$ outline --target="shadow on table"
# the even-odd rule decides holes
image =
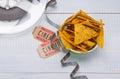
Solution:
[[[85,54],[72,54],[68,60],[69,62],[69,60],[72,61],[82,62],[86,62],[90,61],[94,59],[97,59],[100,55],[100,50],[101,49],[97,48],[95,50],[89,53]]]

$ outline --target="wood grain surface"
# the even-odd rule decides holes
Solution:
[[[97,49],[93,52],[90,53],[86,55],[72,56],[68,59],[70,60],[79,62],[80,68],[78,75],[79,74],[87,74],[89,79],[120,79],[120,47],[119,49],[120,41],[119,43],[120,37],[120,8],[119,4],[120,0],[57,0],[58,4],[53,8],[49,8],[48,12],[47,12],[50,19],[60,25],[70,16],[81,9],[85,11],[91,16],[98,20],[102,18],[105,25],[105,45],[103,49]],[[22,33],[14,35],[1,35],[0,40],[0,79],[69,79],[69,73],[72,71],[73,67],[67,67],[65,68],[61,67],[60,59],[67,53],[60,52],[60,53],[53,56],[45,59],[40,57],[37,53],[36,49],[41,43],[33,38],[32,33],[33,30],[35,26],[41,25],[46,27],[55,32],[58,30],[48,24],[46,20],[44,14],[37,23],[30,29]]]

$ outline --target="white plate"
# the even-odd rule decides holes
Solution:
[[[39,2],[41,3],[35,4],[31,4],[31,5],[28,12],[27,16],[26,16],[19,21],[21,22],[17,21],[8,22],[2,21],[4,22],[0,21],[0,34],[13,34],[18,33],[24,31],[34,25],[39,19],[43,13],[45,9],[46,3],[45,2],[43,3]]]

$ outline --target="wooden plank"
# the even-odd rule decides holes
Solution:
[[[38,41],[33,38],[32,34],[32,30],[30,30],[26,32],[19,35],[8,37],[6,36],[1,36],[0,41],[0,70],[1,74],[3,72],[71,72],[73,68],[74,67],[67,67],[65,68],[61,67],[60,59],[67,53],[60,52],[60,53],[46,59],[39,57],[36,50],[39,44],[40,46],[41,42]],[[90,72],[109,73],[120,73],[120,55],[119,51],[120,51],[119,47],[120,43],[119,41],[120,39],[119,35],[120,33],[119,28],[120,30],[120,17],[119,19],[120,15],[118,14],[92,14],[90,15],[96,18],[96,19],[103,18],[103,22],[105,23],[105,46],[103,49],[99,49],[99,48],[93,52],[86,55],[73,56],[68,60],[73,60],[79,62],[81,68],[79,72]],[[72,14],[52,14],[48,16],[54,21],[59,24],[62,24],[65,19]],[[42,17],[36,25],[42,25],[54,31],[56,31],[56,29],[49,25],[46,21],[44,16],[42,16]]]
[[[70,73],[4,73],[0,74],[0,79],[70,79],[69,74]],[[90,79],[120,79],[120,74],[82,74],[84,75],[88,75],[86,76]],[[77,74],[80,75],[80,74],[81,73]]]
[[[120,5],[119,7],[120,0],[57,0],[58,3],[56,7],[49,11],[50,14],[51,12],[54,13],[74,13],[79,10],[82,9],[89,13],[120,13]]]

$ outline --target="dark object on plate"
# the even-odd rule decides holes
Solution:
[[[1,7],[0,8],[0,20],[5,21],[17,20],[20,19],[27,14],[27,12],[17,7],[13,7],[8,9]],[[27,0],[31,2],[34,0]]]

